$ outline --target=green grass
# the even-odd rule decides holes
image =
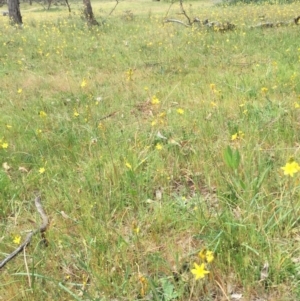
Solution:
[[[74,6],[71,16],[64,7],[42,12],[40,6],[23,6],[24,29],[10,27],[6,18],[1,18],[0,49],[0,146],[0,261],[17,247],[12,240],[19,234],[24,241],[27,231],[39,226],[40,218],[34,207],[34,191],[42,192],[42,202],[51,222],[46,234],[50,246],[45,247],[37,234],[26,250],[26,262],[22,253],[2,268],[0,276],[0,296],[5,300],[214,300],[230,298],[231,293],[243,293],[243,300],[253,300],[258,297],[270,300],[296,300],[300,298],[299,283],[299,173],[293,177],[285,176],[281,169],[292,157],[299,162],[299,107],[300,102],[299,67],[299,27],[293,26],[261,30],[248,28],[260,22],[260,15],[271,21],[293,19],[300,5],[243,5],[227,7],[212,6],[209,2],[188,2],[184,4],[189,15],[205,19],[231,22],[237,25],[236,30],[223,33],[162,22],[170,4],[140,0],[132,2],[121,2],[111,17],[106,17],[114,5],[113,1],[93,3],[96,19],[106,20],[102,26],[90,28],[81,20],[79,6]],[[215,260],[205,266],[211,272],[206,278],[195,281],[191,271],[194,262],[201,263],[198,253],[204,248],[214,251]],[[168,17],[181,18],[178,4],[173,4]],[[260,279],[264,263],[270,264],[266,279]],[[126,10],[131,10],[134,19],[127,18]],[[160,101],[153,105],[154,95]]]

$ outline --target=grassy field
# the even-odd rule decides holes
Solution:
[[[40,235],[35,235],[30,245],[0,271],[0,300],[94,300],[110,301],[129,300],[189,300],[294,301],[300,299],[300,227],[299,223],[300,153],[300,66],[299,25],[265,29],[249,27],[263,21],[290,21],[299,14],[300,4],[216,6],[207,1],[184,2],[187,15],[205,20],[235,23],[235,30],[226,32],[163,22],[166,16],[186,22],[177,2],[170,8],[170,3],[136,0],[121,2],[108,18],[115,1],[93,2],[94,13],[101,26],[88,27],[80,16],[80,4],[71,4],[72,14],[68,14],[66,6],[53,7],[47,12],[37,3],[32,7],[21,4],[24,26],[21,30],[9,25],[7,17],[0,17],[0,262],[25,240],[29,230],[39,227],[41,219],[34,205],[35,192],[40,191],[42,203],[51,221],[46,233],[48,246],[42,243]]]

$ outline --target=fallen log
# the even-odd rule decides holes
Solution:
[[[186,27],[190,27],[194,24],[196,23],[200,26],[204,28],[211,29],[222,32],[233,30],[237,27],[233,24],[229,22],[222,22],[214,21],[210,21],[207,19],[203,21],[199,21],[201,20],[197,18],[194,18],[191,22],[190,20],[190,24],[187,24],[180,20],[174,19],[167,19],[163,22],[168,23],[170,22],[177,23]]]
[[[197,18],[195,18],[191,21],[189,18],[189,23],[187,24],[180,20],[174,19],[167,19],[163,22],[168,23],[170,22],[177,23],[186,27],[190,27],[194,25],[193,24],[197,23],[200,27],[210,29],[221,32],[230,31],[235,29],[236,25],[227,21],[225,22],[214,21],[210,21],[207,19],[203,21],[199,21],[201,20]],[[288,21],[266,22],[261,22],[255,25],[249,27],[250,29],[259,28],[276,28],[280,27],[289,26],[299,25],[300,23],[300,16]]]
[[[256,25],[252,26],[250,26],[251,29],[256,28],[273,28],[287,26],[299,25],[300,23],[300,16],[297,17],[291,20],[287,21],[268,22],[261,22]]]

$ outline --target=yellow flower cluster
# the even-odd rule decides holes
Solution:
[[[154,95],[153,97],[152,95],[151,102],[153,105],[158,105],[160,102],[158,98]]]
[[[231,140],[233,141],[241,139],[244,137],[244,133],[241,131],[239,131],[237,132],[231,136]]]
[[[214,255],[213,252],[208,250],[204,248],[204,249],[200,251],[198,255],[201,260],[203,261],[201,265],[198,265],[198,264],[194,262],[194,267],[195,268],[191,269],[191,273],[194,275],[196,280],[204,278],[205,276],[206,275],[210,273],[207,269],[206,271],[206,264],[212,263],[214,259]]]

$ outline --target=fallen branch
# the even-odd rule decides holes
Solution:
[[[115,116],[118,112],[119,111],[114,111],[116,112],[113,112],[99,119],[99,121],[101,121],[109,118]]]
[[[187,24],[182,21],[175,19],[167,19],[163,22],[167,23],[171,22],[180,24],[186,27],[190,27],[194,24],[197,23],[207,28],[213,29],[214,30],[223,32],[229,30],[233,30],[235,27],[235,25],[230,23],[231,22],[223,22],[225,23],[218,22],[212,21],[214,22],[210,22],[207,20],[205,20],[201,22],[199,18],[197,18],[191,19],[186,12],[183,5],[183,0],[179,0],[179,2],[181,10],[181,14],[183,14],[186,18],[188,22],[187,23]]]
[[[171,22],[178,23],[186,27],[190,27],[192,25],[189,25],[179,20],[175,19],[167,19],[163,22],[167,23]]]
[[[49,222],[49,220],[42,206],[40,196],[35,197],[35,204],[36,208],[42,219],[42,223],[38,229],[30,231],[25,240],[17,249],[7,256],[4,260],[0,262],[0,269],[3,267],[27,246],[31,241],[32,237],[36,234],[40,232],[42,237],[43,242],[47,245],[47,241],[45,237],[45,233],[47,229]]]
[[[222,32],[234,30],[236,28],[235,24],[228,22],[209,21],[208,19],[201,21],[197,18],[191,19],[186,12],[183,5],[183,0],[179,0],[180,10],[181,8],[181,14],[183,14],[186,18],[187,19],[187,23],[177,19],[168,19],[164,20],[164,23],[176,23],[182,25],[186,27],[190,27],[194,25],[192,24],[198,23],[199,26],[203,26],[203,28],[206,28],[211,29],[215,31]],[[260,23],[256,25],[252,26],[249,27],[252,28],[273,28],[285,26],[300,25],[300,16],[297,17],[289,21],[268,22]],[[170,6],[166,15],[167,16],[171,7],[172,6],[174,2],[172,2]]]
[[[225,31],[229,31],[235,29],[236,26],[233,24],[229,22],[222,22],[214,21],[208,22],[210,21],[206,20],[203,23],[203,25],[216,31],[225,32]]]
[[[223,32],[233,30],[237,27],[235,25],[229,22],[208,21],[208,20],[201,21],[197,18],[194,18],[193,21],[189,21],[190,23],[191,24],[187,24],[180,20],[174,19],[167,19],[163,22],[168,23],[170,22],[177,23],[186,27],[190,27],[195,23],[197,23],[204,28],[211,29],[215,31]],[[259,23],[256,25],[248,27],[251,29],[258,28],[275,28],[287,26],[300,25],[300,16],[297,17],[289,21],[267,22]]]
[[[270,22],[266,22],[258,23],[257,25],[251,26],[249,27],[252,28],[273,28],[287,26],[295,25],[299,25],[300,21],[300,16],[297,17],[292,20],[288,21],[286,21]]]
[[[212,30],[223,32],[227,31],[232,30],[236,27],[235,25],[229,22],[225,22],[211,21],[211,22],[207,20],[207,19],[201,22],[198,18],[194,18],[192,22],[191,20],[191,24],[187,24],[182,21],[175,19],[167,19],[163,22],[167,23],[171,22],[180,24],[186,27],[190,27],[195,23],[199,23],[199,25],[204,27],[205,28],[210,29],[214,29]]]

